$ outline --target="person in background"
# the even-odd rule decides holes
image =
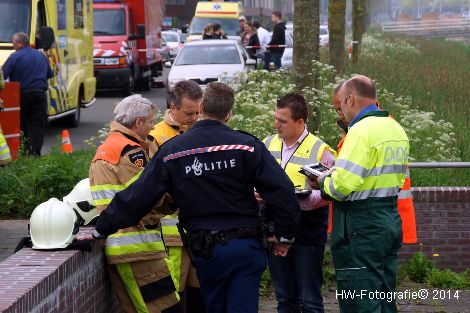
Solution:
[[[286,28],[285,24],[282,20],[282,13],[278,11],[274,11],[272,14],[272,22],[274,26],[273,32],[271,40],[268,44],[268,46],[285,45],[285,32]],[[273,48],[267,48],[267,51],[265,55],[265,69],[270,71],[270,63],[273,62],[276,70],[281,67],[281,61],[285,48],[283,47],[275,47]]]
[[[211,39],[227,39],[227,37],[224,32],[220,24],[219,23],[215,23],[213,25],[213,29],[214,33],[213,34],[213,38]]]
[[[30,40],[27,34],[19,32],[13,35],[12,41],[15,52],[10,55],[3,66],[4,79],[13,82],[19,82],[21,91],[20,104],[20,128],[26,139],[25,149],[27,154],[34,156],[40,156],[44,138],[44,134],[47,120],[47,98],[46,91],[48,88],[48,79],[53,77],[53,72],[48,60],[44,54],[30,46]]]
[[[246,21],[247,20],[243,17],[240,17],[239,20],[239,28],[236,32],[236,35],[240,36],[241,38],[242,36],[245,31],[245,26],[244,28]]]
[[[247,31],[249,36],[249,39],[246,45],[249,46],[259,46],[260,44],[256,28],[254,27],[252,23],[246,23],[247,27]],[[256,61],[258,50],[257,48],[250,48],[246,50],[248,52],[251,59],[255,59]]]
[[[266,47],[268,44],[270,40],[270,36],[269,31],[262,27],[258,21],[254,21],[253,24],[254,28],[256,29],[257,33],[260,43],[261,49],[260,47],[259,53],[260,53],[264,54],[266,51]]]
[[[210,23],[205,26],[203,31],[203,35],[202,39],[213,39],[214,32],[213,25],[214,24]]]

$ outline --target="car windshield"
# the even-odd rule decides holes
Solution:
[[[178,37],[179,36],[175,33],[162,33],[162,35],[164,38],[166,42],[179,42]]]
[[[206,25],[210,23],[216,23],[220,24],[222,29],[227,36],[236,36],[236,33],[239,28],[239,24],[238,19],[223,19],[205,18],[201,18],[195,17],[191,22],[189,30],[189,34],[194,35],[199,35],[203,34],[203,30]]]
[[[180,53],[177,59],[175,64],[176,66],[183,65],[215,64],[239,64],[241,63],[238,51],[235,45],[196,45],[192,46],[185,46]]]
[[[0,2],[0,42],[6,43],[12,43],[12,37],[15,33],[22,32],[29,34],[30,33],[31,9],[31,0],[5,0]]]
[[[328,33],[328,29],[326,28],[320,28],[320,35],[327,35]]]
[[[125,35],[125,14],[123,9],[102,10],[98,10],[94,10],[94,25],[93,23],[94,31],[94,35],[102,36],[105,35]]]

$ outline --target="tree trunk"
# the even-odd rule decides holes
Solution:
[[[328,16],[329,39],[330,62],[335,68],[339,75],[344,75],[345,45],[345,22],[346,4],[346,0],[330,0],[328,10],[329,18]]]
[[[353,46],[352,59],[353,65],[356,65],[359,58],[360,50],[360,46],[362,41],[362,37],[365,31],[365,25],[367,13],[367,0],[352,0],[352,22],[353,42]]]
[[[306,87],[315,87],[317,79],[315,73],[308,75],[313,72],[312,63],[313,60],[319,60],[319,39],[320,17],[320,0],[294,0],[294,38],[293,61],[293,70],[292,72],[293,80],[296,86],[296,90],[300,92]],[[309,108],[309,119],[307,125],[308,130],[313,133],[319,126],[319,112],[313,106]]]

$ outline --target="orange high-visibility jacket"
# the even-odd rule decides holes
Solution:
[[[415,215],[414,210],[414,206],[412,198],[411,187],[410,173],[409,168],[407,168],[405,182],[398,195],[398,211],[402,221],[403,243],[408,244],[413,244],[417,242],[416,227]],[[330,209],[328,230],[331,234],[332,228],[332,205],[330,205]],[[337,149],[337,153],[339,154],[347,134],[346,132],[338,144]]]

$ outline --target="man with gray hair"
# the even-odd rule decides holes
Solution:
[[[161,235],[160,216],[171,213],[160,200],[151,210],[137,222],[129,227],[121,229],[107,239],[105,249],[108,271],[112,285],[116,292],[121,306],[125,312],[139,312],[143,310],[147,312],[181,312],[179,298],[166,261],[167,256]],[[111,123],[111,129],[107,138],[98,149],[90,167],[89,175],[92,194],[96,207],[101,211],[105,211],[108,205],[114,197],[116,193],[124,189],[139,177],[149,160],[147,137],[154,124],[153,120],[157,109],[155,104],[149,100],[136,94],[123,99],[116,107],[114,111],[115,118]]]
[[[20,127],[26,138],[26,153],[39,157],[42,147],[47,115],[47,100],[46,91],[48,87],[47,80],[53,77],[53,72],[45,55],[37,50],[30,47],[28,35],[20,32],[13,35],[12,42],[15,52],[9,56],[3,67],[4,78],[12,82],[19,82],[21,91],[20,104]]]

